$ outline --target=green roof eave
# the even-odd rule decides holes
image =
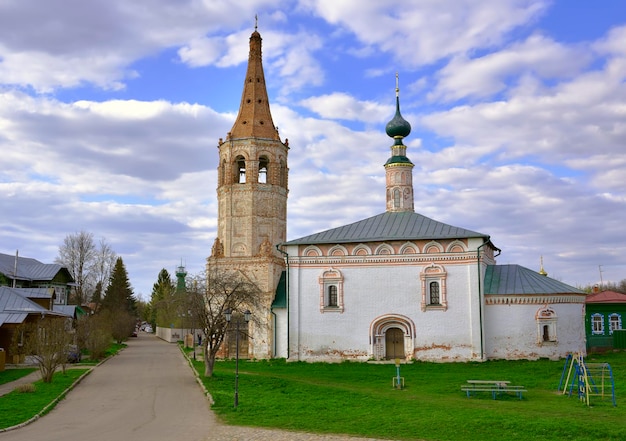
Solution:
[[[407,164],[414,165],[407,156],[393,156],[389,158],[385,164],[385,165],[396,164]]]
[[[487,295],[521,295],[544,294],[579,294],[584,295],[583,291],[561,282],[519,265],[509,264],[504,265],[488,265],[484,277],[484,293]]]

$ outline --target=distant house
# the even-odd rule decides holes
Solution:
[[[66,305],[71,290],[75,283],[73,278],[66,267],[59,264],[46,264],[32,258],[19,257],[12,255],[0,253],[0,287],[1,285],[17,288],[49,288],[53,290],[53,294],[52,299],[54,304],[61,305]]]
[[[45,316],[51,316],[73,320],[85,312],[79,307],[67,305],[69,294],[74,285],[74,281],[67,268],[57,264],[45,264],[34,259],[0,253],[0,347],[6,351],[7,360],[12,360],[11,347],[14,332],[19,325],[33,322]]]
[[[41,305],[44,304],[50,304],[50,295],[45,293],[48,289],[45,288],[36,290],[19,288],[12,288],[4,286],[0,286],[0,348],[3,348],[7,356],[7,360],[12,360],[11,347],[12,340],[16,329],[19,325],[34,322],[45,316],[48,317],[52,316],[60,318],[72,319],[71,317],[63,312],[56,311]]]
[[[614,331],[624,329],[622,320],[626,317],[626,294],[610,291],[604,291],[589,294],[585,300],[585,326],[588,351],[600,351],[613,348]]]

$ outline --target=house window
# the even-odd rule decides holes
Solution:
[[[430,283],[430,304],[433,305],[439,305],[440,303],[440,293],[439,284],[437,281],[433,281],[431,282]]]
[[[335,285],[329,285],[328,288],[328,298],[327,305],[330,307],[337,307],[337,286]]]
[[[447,289],[446,287],[447,273],[444,268],[440,265],[431,264],[422,270],[420,274],[421,284],[421,307],[422,311],[431,310],[447,310]]]
[[[622,329],[621,320],[621,315],[616,313],[614,313],[609,315],[609,328],[610,334],[613,334],[613,331]]]
[[[332,268],[325,270],[319,278],[320,292],[320,310],[322,313],[327,312],[338,312],[342,313],[344,309],[343,275],[339,270]]]
[[[557,324],[558,318],[554,310],[548,307],[543,307],[536,313],[537,329],[537,340],[539,345],[552,344],[557,343]]]
[[[596,313],[591,316],[591,320],[592,332],[593,335],[603,335],[604,333],[604,319],[602,314],[600,314]]]

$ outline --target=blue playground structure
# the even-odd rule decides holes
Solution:
[[[580,400],[586,402],[588,407],[590,404],[590,397],[597,396],[604,397],[609,394],[609,386],[612,399],[613,406],[616,406],[614,380],[610,364],[606,363],[585,363],[582,353],[575,353],[567,356],[559,385],[559,392],[562,388],[563,393],[571,395],[575,389]]]

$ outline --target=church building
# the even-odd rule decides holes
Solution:
[[[382,213],[347,225],[286,241],[287,173],[288,142],[282,142],[272,121],[261,61],[261,38],[256,29],[250,39],[250,54],[239,115],[227,138],[219,143],[218,201],[219,205],[218,234],[207,266],[226,265],[251,274],[262,286],[265,310],[256,312],[263,316],[265,325],[254,330],[246,353],[251,357],[317,361],[411,359],[440,362],[497,359],[515,359],[558,358],[585,348],[584,315],[585,293],[545,275],[517,265],[497,265],[496,260],[501,251],[486,234],[446,224],[416,213],[412,179],[413,166],[402,140],[411,133],[411,125],[401,116],[399,90],[396,79],[396,113],[385,129],[392,141],[389,158],[384,165],[386,178],[386,210]]]

